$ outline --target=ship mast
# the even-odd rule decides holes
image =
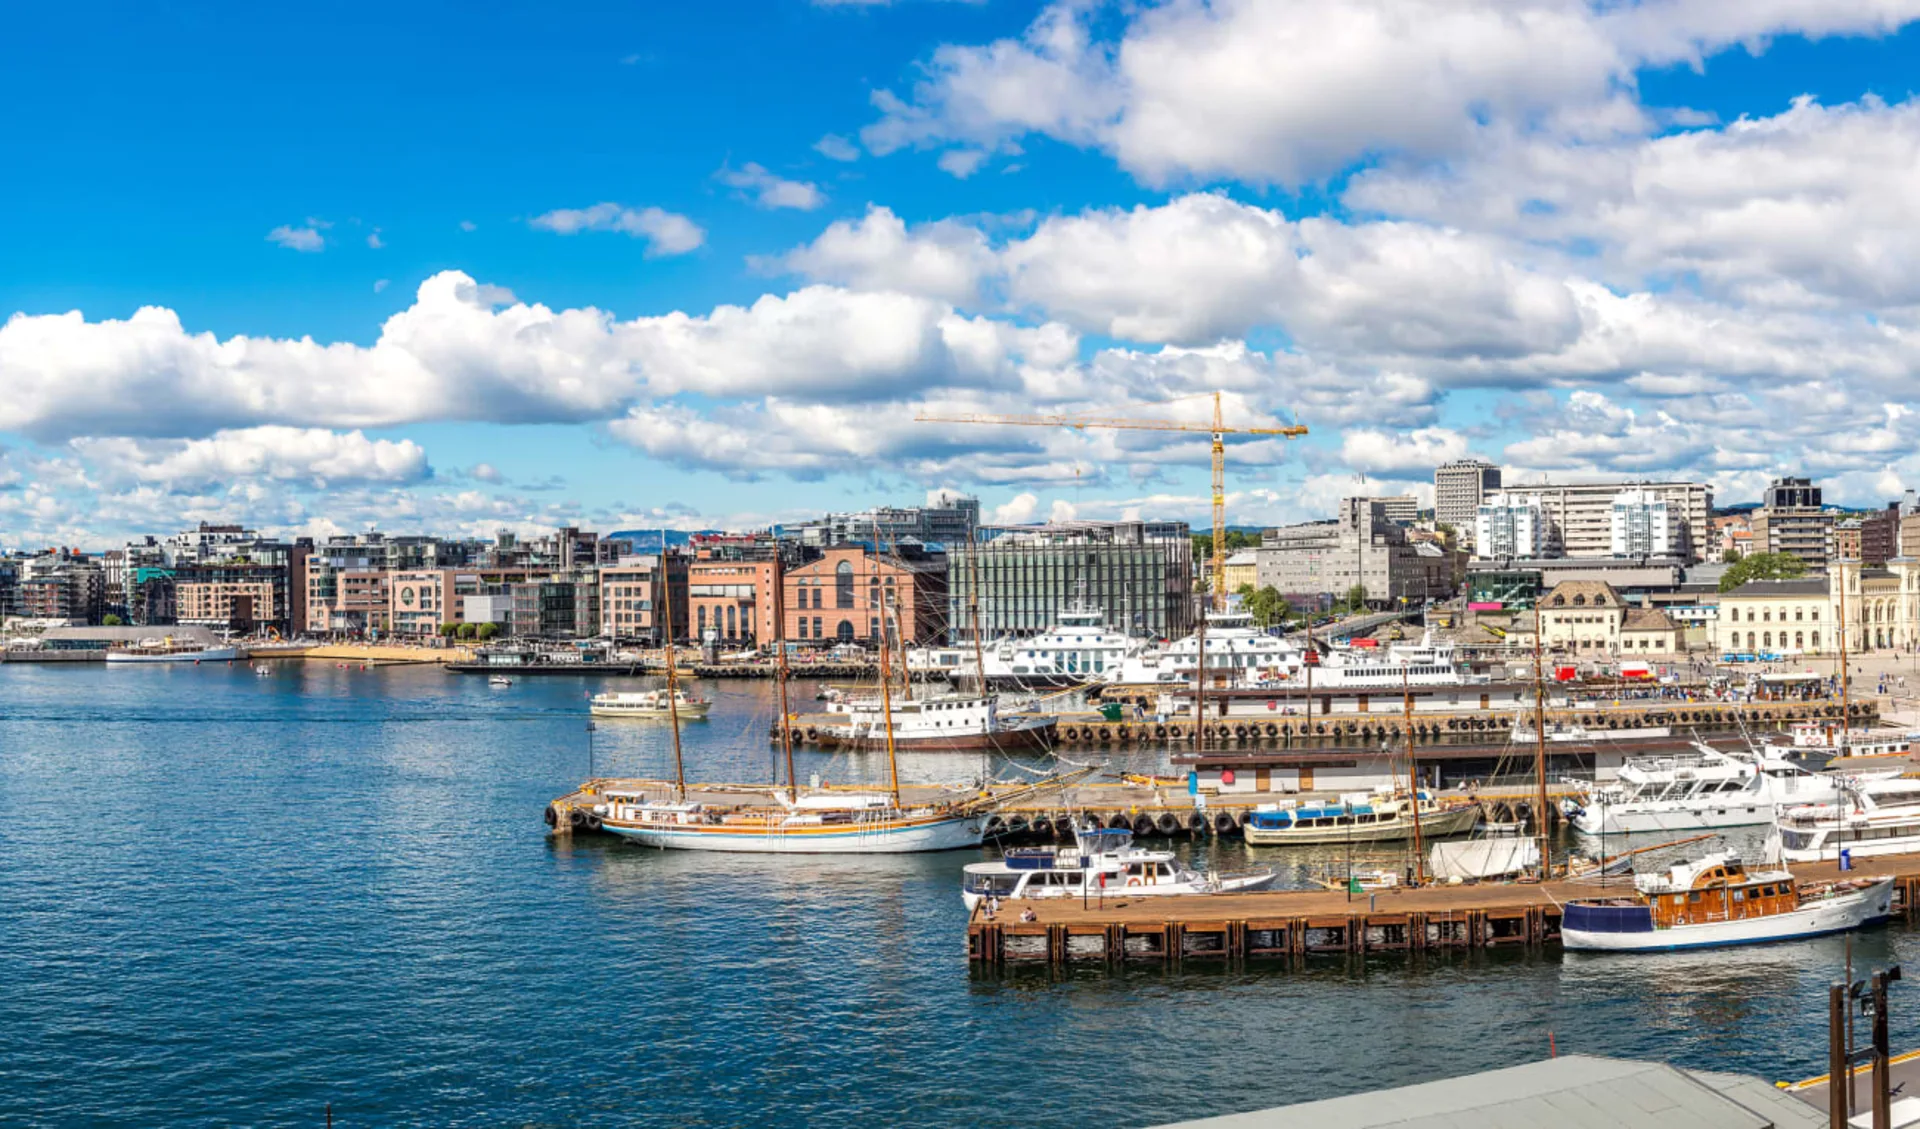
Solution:
[[[1425,885],[1424,852],[1421,823],[1420,780],[1415,751],[1413,721],[1413,706],[1410,689],[1410,664],[1403,666],[1403,692],[1404,724],[1406,735],[1406,749],[1412,793],[1413,815],[1413,842],[1416,872],[1415,885]]]
[[[1843,562],[1835,562],[1841,565],[1837,570],[1839,583],[1839,676],[1842,706],[1841,747],[1838,754],[1845,757],[1850,738],[1851,725],[1847,649],[1849,629],[1847,620],[1845,596],[1846,574]]]
[[[774,538],[773,585],[774,613],[781,742],[784,756],[790,803],[797,802],[797,779],[795,775],[790,721],[789,686],[790,673],[784,635],[784,597],[785,577],[780,554],[779,537]]]
[[[1548,827],[1545,739],[1544,734],[1544,687],[1542,657],[1542,644],[1544,632],[1544,615],[1536,598],[1535,614],[1536,626],[1534,634],[1534,675],[1536,699],[1535,724],[1536,751],[1535,762],[1537,791],[1536,800],[1536,827],[1543,879],[1550,878],[1552,873]]]
[[[675,771],[676,800],[683,802],[686,798],[686,784],[677,703],[678,694],[671,610],[671,577],[668,565],[667,534],[663,527],[661,534],[660,572],[662,580],[667,692]]]
[[[891,708],[890,685],[890,654],[888,641],[887,604],[882,593],[882,586],[876,585],[870,589],[879,605],[878,625],[879,629],[879,651],[882,716],[888,760],[892,803],[897,812],[901,807],[901,801]],[[873,526],[873,552],[874,574],[877,579],[879,572],[880,539],[876,520]]]

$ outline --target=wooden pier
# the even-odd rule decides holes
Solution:
[[[1108,897],[1083,904],[1077,897],[1004,901],[995,920],[977,908],[966,926],[969,961],[987,969],[1034,964],[1059,970],[1078,963],[1179,966],[1187,962],[1222,965],[1253,959],[1302,960],[1313,955],[1400,953],[1557,945],[1564,901],[1632,890],[1625,877],[1605,883],[1580,881],[1433,886],[1348,895],[1339,891],[1287,891],[1201,896]],[[1920,902],[1920,854],[1859,860],[1851,873],[1856,876],[1895,875],[1894,911],[1910,919]],[[1793,873],[1803,881],[1832,880],[1840,875],[1836,863],[1797,866]],[[1018,921],[1019,913],[1031,906],[1035,921]]]

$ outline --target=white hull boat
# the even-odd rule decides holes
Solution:
[[[707,717],[712,705],[711,700],[691,698],[676,689],[670,702],[665,691],[654,690],[641,692],[613,692],[594,695],[590,701],[590,714],[597,717],[625,717],[657,720],[677,718],[683,720],[701,720]]]
[[[649,802],[639,796],[610,792],[608,802],[594,808],[605,831],[660,849],[755,853],[828,854],[890,854],[950,850],[979,846],[984,840],[984,818],[975,813],[936,808],[902,810],[894,808],[882,797],[812,796],[789,808],[709,809],[698,803]]]
[[[1893,883],[1891,876],[1800,886],[1784,868],[1749,874],[1729,853],[1675,866],[1667,874],[1636,877],[1636,897],[1581,899],[1568,902],[1563,909],[1562,945],[1571,951],[1650,952],[1768,943],[1847,931],[1885,920],[1890,915]]]
[[[108,663],[181,663],[230,662],[242,657],[239,647],[229,645],[205,647],[133,647],[109,650],[105,658]]]
[[[1571,781],[1578,795],[1563,802],[1563,810],[1576,830],[1587,835],[1680,832],[1772,823],[1778,807],[1831,802],[1840,796],[1841,781],[1778,758],[1724,753],[1697,741],[1688,753],[1629,759],[1611,784],[1600,786],[1584,781]]]
[[[1851,858],[1920,852],[1920,780],[1894,777],[1851,782],[1842,801],[1790,808],[1781,813],[1777,821],[1782,857],[1791,862],[1836,860],[1844,849]]]
[[[1278,875],[1273,870],[1235,875],[1206,874],[1181,866],[1172,852],[1146,850],[1132,846],[1132,834],[1128,830],[1091,828],[1075,830],[1076,847],[1009,850],[1001,860],[966,865],[961,898],[971,912],[985,899],[1018,900],[1044,898],[1125,897],[1221,894],[1265,889]]]
[[[1413,804],[1404,796],[1390,798],[1360,794],[1343,798],[1341,802],[1325,802],[1303,805],[1262,804],[1249,815],[1242,829],[1247,844],[1256,846],[1387,842],[1411,839],[1414,833]],[[1477,804],[1448,807],[1423,792],[1418,801],[1420,834],[1437,837],[1468,832],[1480,821],[1481,809]]]

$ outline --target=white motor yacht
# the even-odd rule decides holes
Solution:
[[[668,719],[676,716],[682,720],[707,718],[713,703],[709,700],[690,697],[677,688],[670,695],[663,689],[636,692],[609,692],[594,695],[590,701],[590,712],[593,716]]]
[[[1832,801],[1791,807],[1781,812],[1775,822],[1780,834],[1782,857],[1790,863],[1837,859],[1843,848],[1852,857],[1920,852],[1920,780],[1900,776],[1849,782],[1841,795]]]
[[[1901,758],[1911,754],[1911,739],[1905,731],[1889,729],[1846,728],[1814,721],[1797,723],[1784,733],[1763,738],[1764,749],[1771,755],[1819,770],[1836,760],[1876,757]]]
[[[1578,794],[1563,801],[1563,810],[1576,830],[1590,835],[1693,830],[1772,823],[1777,806],[1832,802],[1840,796],[1840,780],[1764,754],[1732,755],[1695,741],[1688,751],[1669,755],[1631,758],[1621,767],[1614,782],[1598,786],[1586,781],[1569,781]]]
[[[1133,846],[1131,832],[1124,829],[1075,829],[1075,847],[1011,849],[998,861],[969,864],[964,869],[962,898],[970,911],[989,896],[1001,899],[1178,895],[1226,893],[1262,889],[1273,882],[1277,872],[1271,870],[1237,875],[1204,874],[1181,865],[1172,852],[1147,850]]]

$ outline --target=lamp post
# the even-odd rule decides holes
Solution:
[[[596,731],[596,726],[593,721],[588,720],[585,727],[589,752],[589,770],[588,777],[589,781],[593,780],[595,767],[594,735]]]

